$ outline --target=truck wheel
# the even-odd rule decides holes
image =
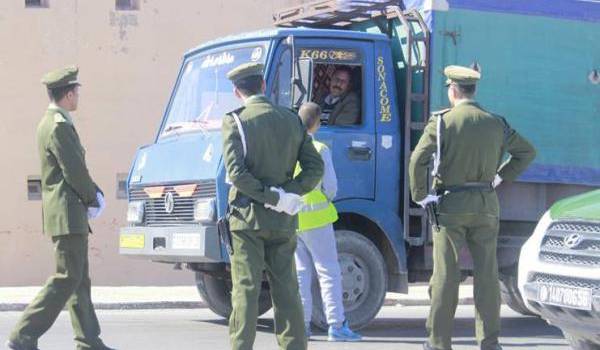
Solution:
[[[232,311],[231,298],[231,294],[232,284],[230,278],[220,278],[203,272],[197,271],[195,273],[195,277],[197,289],[202,299],[207,305],[209,309],[218,315],[228,319]],[[262,289],[259,298],[259,315],[266,313],[272,307],[270,295],[267,282],[263,282]]]
[[[511,309],[523,315],[528,316],[538,316],[529,310],[524,303],[521,295],[518,289],[517,280],[516,269],[514,269],[514,273],[506,274],[500,274],[500,285],[501,297],[504,303],[508,305]]]
[[[598,350],[600,347],[600,343],[595,343],[587,339],[576,336],[566,332],[563,332],[572,349],[575,350]]]
[[[382,256],[377,247],[368,239],[356,232],[347,230],[336,230],[336,237],[339,263],[341,268],[343,289],[342,294],[346,319],[352,329],[359,329],[365,327],[378,313],[384,301],[387,289],[387,270]],[[317,327],[323,330],[328,328],[320,294],[320,290],[316,277],[312,283],[313,304],[312,323]]]

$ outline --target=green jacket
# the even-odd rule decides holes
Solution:
[[[67,111],[51,103],[37,128],[37,142],[41,165],[42,202],[43,214],[43,230],[48,235],[54,236],[70,234],[86,234],[91,231],[88,224],[87,209],[91,206],[99,206],[96,197],[96,192],[100,191],[90,177],[85,161],[85,151],[81,144],[70,115]]]
[[[505,181],[513,181],[523,172],[535,157],[536,152],[532,145],[507,124],[505,119],[485,111],[475,101],[466,101],[431,118],[410,158],[409,171],[411,193],[414,201],[420,201],[425,198],[429,191],[427,187],[427,169],[437,146],[437,118],[442,118],[441,139],[441,151],[442,155],[437,177],[434,181],[434,188],[439,189],[444,187],[461,185],[467,182],[482,182],[491,183],[497,173]],[[499,216],[499,207],[495,192],[466,191],[453,193],[443,197],[439,207],[440,213],[457,214],[477,214],[484,213]],[[502,164],[504,152],[511,156]]]
[[[232,186],[228,196],[231,209],[230,226],[231,230],[284,230],[295,231],[297,225],[296,216],[291,216],[265,208],[264,203],[276,205],[279,199],[278,194],[270,190],[271,186],[283,188],[287,192],[302,195],[312,190],[319,182],[323,174],[323,162],[301,122],[298,116],[289,110],[273,105],[265,96],[257,95],[247,99],[244,107],[234,111],[240,118],[247,145],[247,154],[244,158],[242,141],[235,121],[230,112],[225,116],[223,122],[223,160]],[[302,171],[297,177],[293,177],[297,161],[301,165]]]

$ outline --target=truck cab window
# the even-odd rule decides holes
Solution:
[[[362,66],[356,64],[352,65],[321,63],[317,63],[314,68],[313,77],[313,81],[312,100],[320,105],[323,111],[322,120],[322,125],[343,126],[361,125],[362,120],[361,106],[362,86]]]
[[[290,108],[291,106],[291,50],[286,47],[281,53],[277,62],[276,70],[270,95],[273,103],[282,106]]]

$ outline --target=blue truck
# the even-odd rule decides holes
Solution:
[[[184,267],[195,272],[197,289],[212,311],[227,318],[231,310],[231,284],[227,253],[217,234],[216,220],[225,213],[228,186],[221,154],[221,125],[224,114],[240,106],[225,73],[243,62],[265,63],[266,94],[274,103],[291,108],[324,97],[333,71],[343,65],[352,71],[352,89],[361,99],[360,121],[350,126],[323,125],[316,138],[330,146],[340,187],[335,202],[340,217],[335,227],[343,278],[343,297],[348,320],[353,328],[365,326],[377,315],[387,292],[407,293],[410,283],[428,281],[432,270],[432,242],[426,214],[410,200],[406,173],[408,158],[432,110],[447,107],[442,70],[448,64],[470,65],[483,72],[477,99],[486,107],[502,115],[537,147],[538,159],[517,182],[499,187],[502,211],[498,253],[503,300],[521,313],[529,313],[518,291],[516,278],[519,250],[550,203],[559,198],[600,186],[600,119],[600,41],[600,6],[597,1],[557,0],[550,6],[542,0],[493,2],[477,0],[432,0],[424,1],[315,1],[275,13],[273,29],[226,37],[203,44],[187,52],[154,141],[138,149],[129,174],[127,226],[120,229],[120,254]],[[320,327],[326,326],[319,294],[315,289],[313,322]],[[266,281],[259,302],[261,315],[272,307]],[[473,269],[467,252],[462,256],[465,279]]]

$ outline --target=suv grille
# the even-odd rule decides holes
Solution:
[[[600,267],[600,224],[590,223],[568,222],[558,222],[552,224],[547,231],[540,248],[540,259],[547,262],[568,265],[573,265],[591,267]]]
[[[212,198],[216,196],[216,180],[205,180],[197,183],[197,186],[192,195],[188,197],[182,197],[177,194],[173,186],[169,185],[165,186],[164,190],[161,196],[156,198],[150,198],[145,192],[143,187],[139,188],[130,188],[129,193],[129,201],[136,201],[141,200],[145,201],[145,208],[143,225],[148,226],[169,226],[194,224],[194,204],[197,199],[202,198]],[[165,198],[168,192],[173,195],[174,205],[171,213],[167,213],[165,209]]]

